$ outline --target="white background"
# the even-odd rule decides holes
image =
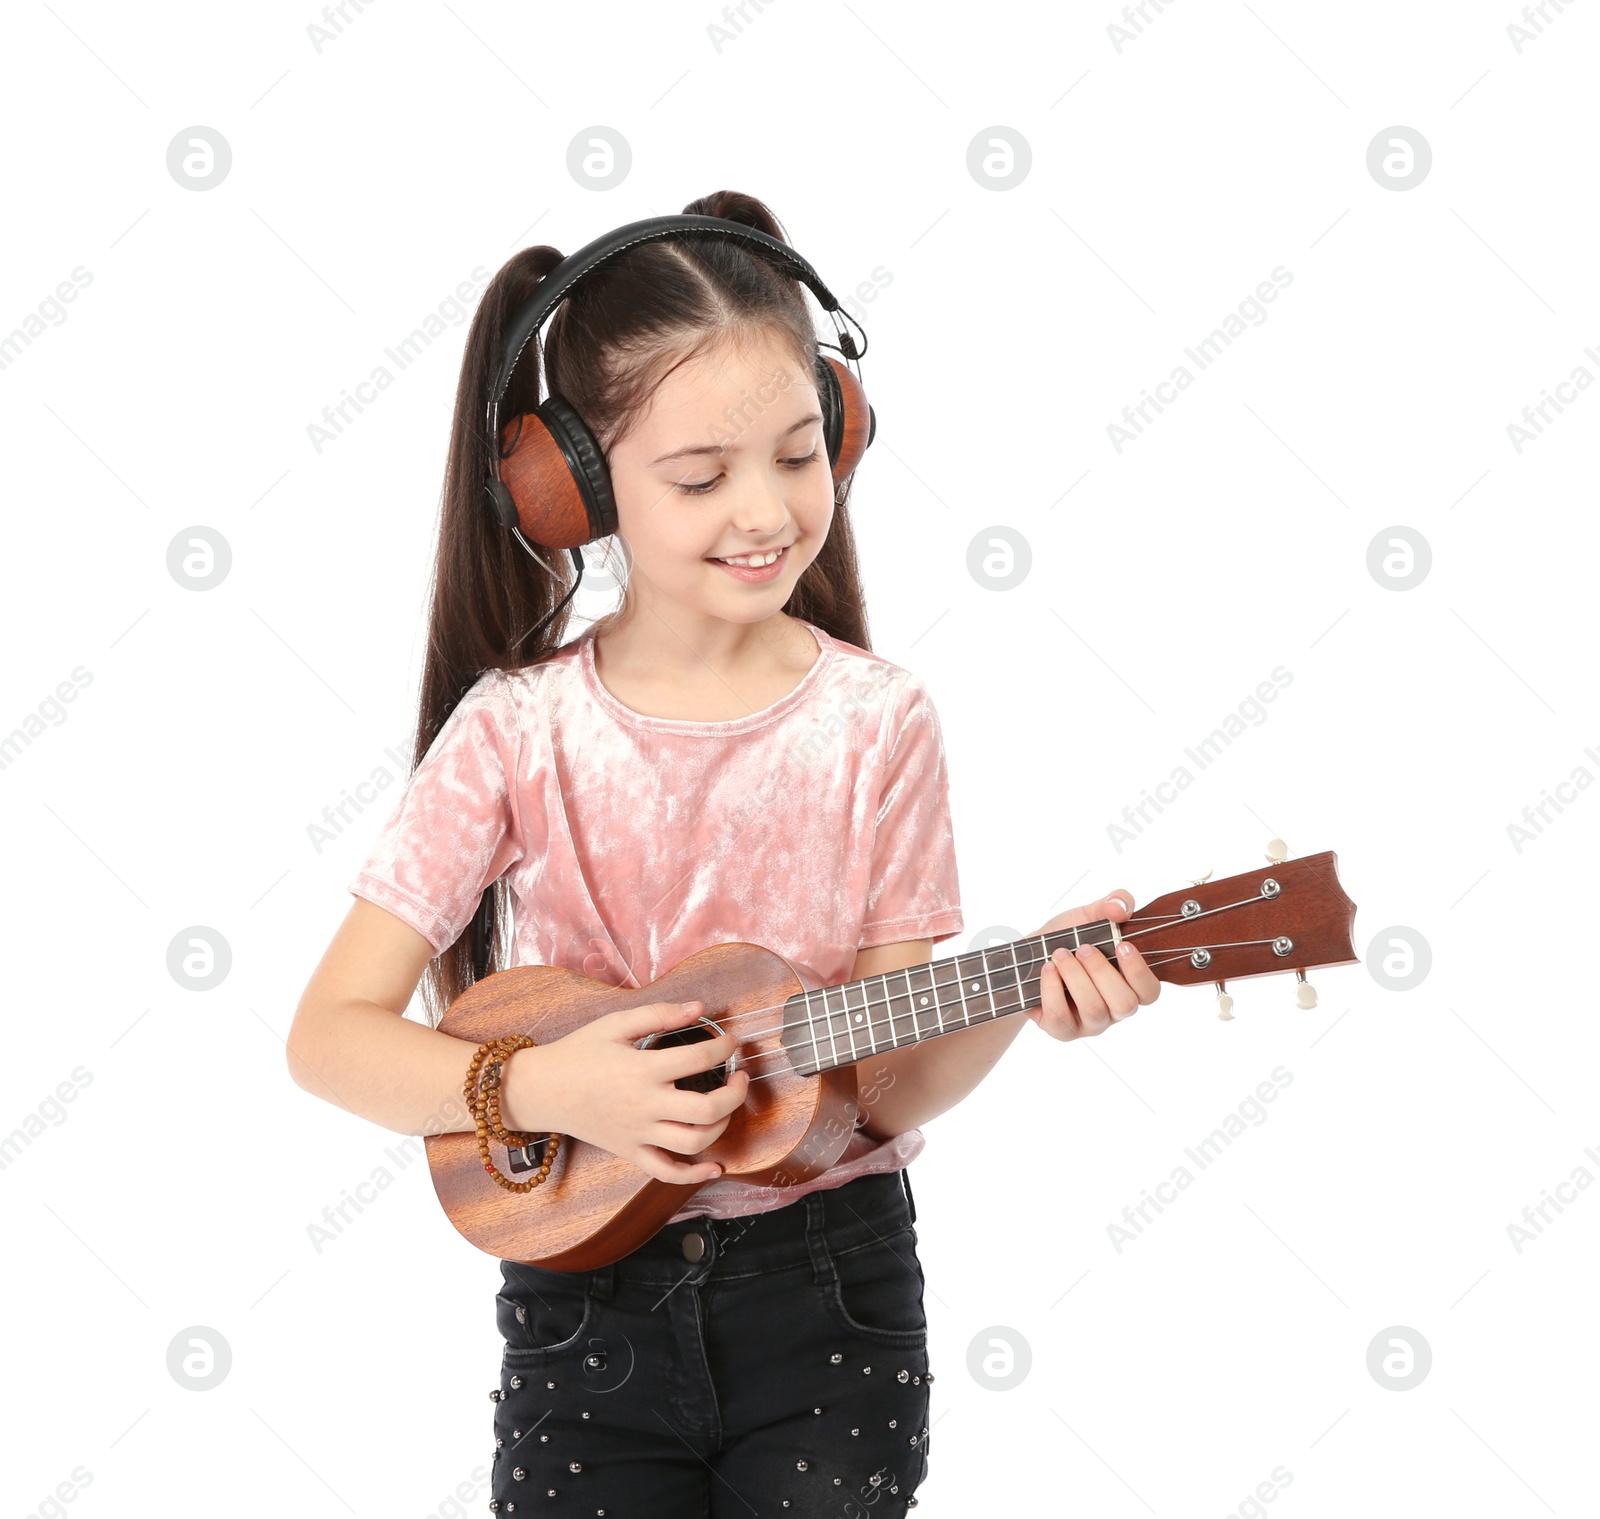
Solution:
[[[874,648],[927,680],[945,727],[967,931],[941,954],[1125,885],[1139,900],[1257,866],[1274,835],[1296,855],[1337,850],[1359,962],[1312,974],[1322,1005],[1298,1011],[1290,976],[1236,983],[1237,1019],[1219,1023],[1208,990],[1176,988],[1101,1039],[1058,1045],[1031,1027],[973,1096],[932,1123],[914,1174],[937,1385],[922,1513],[1529,1515],[1593,1511],[1596,1188],[1583,1188],[1518,1251],[1507,1228],[1579,1169],[1599,1177],[1588,870],[1600,801],[1586,786],[1519,848],[1507,828],[1593,758],[1594,389],[1517,450],[1507,427],[1582,364],[1595,376],[1593,10],[1569,5],[1517,48],[1512,4],[1171,3],[1118,45],[1113,5],[994,7],[952,26],[911,3],[774,3],[718,47],[710,1],[588,8],[377,0],[318,46],[309,5],[24,4],[7,14],[1,334],[82,268],[92,279],[0,372],[8,534],[0,735],[22,725],[77,668],[92,678],[0,772],[12,969],[0,1136],[46,1114],[0,1172],[7,1240],[7,1513],[486,1513],[498,1267],[448,1226],[419,1157],[333,1244],[314,1249],[307,1228],[403,1141],[296,1089],[281,1045],[303,985],[350,902],[343,887],[382,820],[374,808],[319,853],[307,827],[411,737],[428,574],[463,321],[320,453],[306,428],[461,283],[535,241],[570,251],[612,227],[729,187],[761,196],[837,293],[889,273],[863,318],[879,432],[854,491]],[[1281,265],[1293,279],[1213,366],[1120,452],[1106,429]],[[1107,1230],[1279,1066],[1293,1081],[1212,1167],[1120,1252]],[[1235,743],[1129,843],[1107,830],[1280,665],[1293,681]],[[228,177],[197,193],[167,172],[168,143],[197,124],[231,145]],[[631,145],[630,174],[598,193],[567,172],[568,144],[598,124]],[[193,1325],[229,1344],[233,1369],[206,1394],[168,1373],[168,1346]],[[168,973],[168,945],[198,925],[231,947],[228,977],[200,993]],[[1368,1372],[1368,1344],[1395,1325],[1432,1348],[1428,1377],[1402,1393]],[[1368,172],[1368,143],[1396,125],[1427,139],[1432,171],[1403,191]],[[231,572],[203,593],[168,572],[169,546],[198,526],[227,540]],[[968,145],[1000,127],[1027,140],[1031,170],[1003,191],[968,172]],[[966,566],[997,528],[1026,541],[1032,569],[1014,590],[988,590]],[[1029,1347],[1029,1376],[999,1393],[966,1370],[987,1330]],[[1397,534],[1428,545],[1432,569],[1404,591],[1368,570],[1369,545]],[[1432,969],[1407,992],[1368,967],[1427,945]]]

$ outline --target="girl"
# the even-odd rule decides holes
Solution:
[[[460,1097],[474,1046],[436,1028],[447,1005],[492,964],[556,964],[616,986],[644,986],[707,944],[742,940],[771,947],[826,986],[923,963],[962,927],[940,723],[921,680],[871,652],[848,509],[849,482],[831,479],[814,329],[798,283],[734,238],[686,234],[629,247],[583,277],[552,315],[543,346],[546,378],[599,440],[611,479],[625,579],[617,609],[565,640],[566,579],[503,528],[485,501],[493,469],[483,419],[507,325],[562,256],[550,246],[522,250],[489,283],[468,335],[450,449],[413,775],[350,889],[357,898],[307,988],[290,1033],[290,1069],[305,1088],[401,1134],[473,1131]],[[496,1322],[506,1345],[495,1399],[491,1512],[619,1518],[904,1515],[928,1467],[928,1332],[907,1165],[924,1146],[918,1125],[958,1103],[993,1066],[1022,1024],[1006,1017],[859,1062],[857,1131],[834,1167],[794,1186],[756,1187],[695,1158],[722,1134],[750,1087],[743,1069],[709,1093],[674,1084],[733,1055],[731,1034],[681,1048],[638,1049],[645,1035],[694,1023],[703,1005],[654,1003],[600,1016],[564,1038],[516,1051],[504,1065],[501,1120],[511,1130],[577,1136],[665,1181],[703,1184],[652,1240],[609,1267],[569,1274],[503,1261]],[[1097,1034],[1156,998],[1156,977],[1129,943],[1117,964],[1092,948],[1043,966],[1032,1021],[1059,1040]],[[685,208],[784,236],[762,202],[726,190]],[[537,365],[517,368],[500,416],[521,416],[537,404]],[[1057,917],[1038,932],[1130,913],[1132,902],[1115,895]],[[420,979],[433,1028],[401,1018]]]

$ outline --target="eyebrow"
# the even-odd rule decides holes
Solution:
[[[721,454],[728,451],[728,445],[710,444],[703,444],[683,448],[665,454],[650,462],[654,464],[692,455]],[[820,412],[815,412],[797,421],[779,437],[786,438],[808,426],[824,420]]]

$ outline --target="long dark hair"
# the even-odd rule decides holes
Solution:
[[[544,244],[515,253],[489,281],[470,326],[458,385],[443,494],[413,764],[420,764],[461,698],[488,669],[517,670],[540,662],[565,643],[571,603],[553,616],[575,573],[566,550],[541,554],[558,576],[543,568],[491,514],[485,490],[492,458],[485,416],[487,397],[500,363],[503,330],[564,255]],[[585,277],[544,326],[543,357],[547,383],[573,406],[607,452],[639,415],[666,374],[724,340],[761,332],[776,333],[809,376],[818,340],[800,284],[733,240],[690,233],[640,245],[614,257]],[[836,492],[833,520],[823,547],[801,576],[783,610],[861,648],[871,649],[845,482]],[[435,1026],[450,1003],[477,978],[474,960],[492,971],[510,954],[509,892],[503,880],[490,884],[470,928],[430,964],[422,979],[425,1004]],[[755,197],[721,190],[684,206],[685,213],[723,217],[788,241],[772,211]],[[532,410],[539,402],[538,368],[531,348],[519,363],[499,412],[504,419]]]

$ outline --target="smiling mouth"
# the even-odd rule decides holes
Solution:
[[[775,562],[783,557],[791,545],[786,545],[778,549],[752,555],[726,557],[708,556],[712,561],[747,568],[760,568]]]

